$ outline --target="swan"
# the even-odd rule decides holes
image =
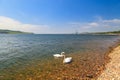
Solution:
[[[56,58],[59,58],[65,56],[63,54],[66,52],[61,52],[61,54],[56,54],[52,55]]]
[[[70,63],[72,61],[72,57],[67,57],[66,59],[64,54],[63,64],[64,63]]]

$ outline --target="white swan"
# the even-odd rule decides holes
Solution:
[[[66,52],[61,52],[61,54],[56,54],[52,55],[56,58],[59,58],[65,56],[63,54]]]
[[[67,57],[66,59],[64,54],[64,58],[63,63],[70,63],[72,61],[72,57]]]

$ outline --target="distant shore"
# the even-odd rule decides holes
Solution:
[[[32,34],[34,33],[26,32],[18,31],[8,30],[4,30],[0,29],[0,34]]]
[[[120,45],[114,49],[109,55],[110,59],[111,58],[109,63],[107,65],[106,63],[106,68],[98,78],[97,80],[120,80]]]

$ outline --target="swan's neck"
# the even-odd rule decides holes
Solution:
[[[64,55],[64,53],[61,53],[61,55]]]
[[[63,55],[63,56],[65,60],[65,55]]]

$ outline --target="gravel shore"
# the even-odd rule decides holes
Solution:
[[[109,55],[109,56],[111,59],[110,60],[110,64],[109,62],[106,66],[105,72],[104,70],[103,73],[99,76],[97,80],[120,80],[120,46],[119,46],[113,50]]]

